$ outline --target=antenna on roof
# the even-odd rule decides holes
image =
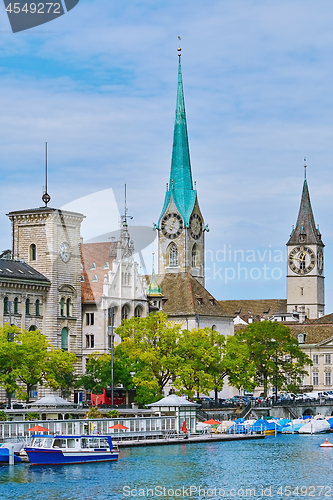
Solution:
[[[48,204],[51,199],[51,198],[47,191],[47,182],[48,164],[48,144],[46,141],[45,162],[45,187],[44,192],[42,197],[42,201],[45,203],[45,207],[47,207]]]
[[[304,158],[304,178],[306,181],[306,169],[307,167],[306,162],[306,158]]]
[[[133,217],[127,215],[127,187],[125,182],[125,214],[122,216],[121,217],[123,227],[127,227],[127,219],[133,219]]]

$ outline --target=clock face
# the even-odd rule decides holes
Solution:
[[[196,239],[196,240],[200,238],[202,232],[202,228],[203,224],[201,217],[197,213],[193,213],[190,218],[189,226],[190,230],[190,235],[191,233],[192,238]]]
[[[307,274],[313,270],[315,266],[316,260],[314,251],[310,248],[305,246],[296,247],[289,253],[288,262],[290,268],[295,274],[303,275]]]
[[[319,249],[317,253],[317,263],[318,273],[321,275],[323,271],[323,253],[322,249]]]
[[[172,239],[176,239],[181,233],[183,229],[183,221],[180,215],[176,213],[167,213],[163,218],[161,224],[161,228],[162,232],[167,238]]]
[[[63,242],[60,246],[59,255],[60,253],[60,258],[61,258],[63,262],[67,263],[70,259],[71,256],[70,253],[69,245],[65,242]]]

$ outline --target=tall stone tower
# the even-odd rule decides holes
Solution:
[[[323,266],[324,262],[323,253],[324,246],[319,229],[316,225],[311,205],[309,191],[306,176],[306,164],[305,167],[305,175],[300,207],[296,225],[292,232],[289,240],[287,244],[288,266],[287,279],[287,312],[298,311],[305,314],[308,319],[315,319],[324,315],[325,300],[324,293],[324,283]]]
[[[82,214],[45,207],[11,212],[7,214],[12,224],[12,254],[14,259],[21,259],[49,279],[51,284],[44,302],[41,306],[40,313],[42,321],[41,331],[55,348],[61,348],[75,353],[80,359],[82,350],[81,319],[81,287],[80,228],[83,218]],[[81,371],[80,362],[77,370]]]
[[[163,208],[156,228],[159,232],[159,274],[170,273],[189,273],[198,279],[204,285],[205,276],[204,263],[204,231],[209,229],[205,227],[203,217],[199,207],[196,189],[193,189],[193,185],[189,149],[184,99],[181,64],[181,50],[179,47],[178,52],[179,60],[177,102],[176,110],[170,178],[165,197]]]

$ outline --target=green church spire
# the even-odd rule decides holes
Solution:
[[[172,156],[171,164],[170,181],[166,195],[165,200],[160,219],[164,213],[172,196],[178,210],[184,221],[184,225],[188,226],[190,216],[193,210],[196,198],[196,190],[193,189],[193,185],[190,158],[186,118],[184,97],[181,62],[181,49],[178,48],[179,63],[178,70],[178,77],[177,100],[175,119]]]
[[[152,272],[150,283],[148,287],[148,296],[162,296],[161,289],[159,285],[157,284],[154,267],[154,251],[153,253]]]
[[[191,169],[189,148],[184,98],[181,63],[181,54],[179,50],[178,84],[177,95],[177,102],[175,119],[173,145],[170,179],[170,187],[175,190],[193,190],[193,186]]]

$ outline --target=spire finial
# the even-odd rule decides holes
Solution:
[[[133,219],[133,217],[132,216],[128,216],[127,213],[128,209],[127,208],[127,187],[125,182],[125,193],[124,191],[125,197],[125,209],[124,214],[125,215],[121,216],[122,221],[122,225],[123,227],[127,227],[127,219]]]
[[[306,181],[306,171],[307,167],[306,162],[306,158],[304,158],[304,178]]]
[[[47,183],[48,165],[48,143],[46,142],[45,164],[45,187],[44,192],[42,197],[42,201],[45,203],[45,207],[47,207],[48,204],[51,199],[51,198],[47,191]]]
[[[181,54],[181,50],[182,50],[180,46],[181,37],[179,36],[178,35],[179,45],[179,46],[177,50],[178,51],[178,55],[180,58]]]

